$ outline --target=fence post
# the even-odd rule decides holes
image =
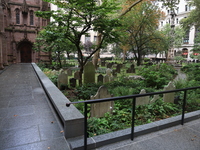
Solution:
[[[183,125],[184,124],[184,120],[185,110],[186,102],[187,90],[184,91],[184,96],[182,110],[182,117],[181,124]]]
[[[132,103],[132,121],[131,134],[131,140],[133,141],[134,137],[134,133],[135,119],[135,109],[136,105],[135,107],[136,103],[136,99],[134,96]]]
[[[85,101],[84,106],[85,109],[84,110],[84,150],[87,150],[87,104]]]

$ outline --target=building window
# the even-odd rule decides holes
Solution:
[[[179,19],[177,17],[176,21],[176,24],[179,24]]]
[[[163,21],[161,21],[161,27],[163,27]]]
[[[34,15],[33,11],[30,11],[30,25],[34,25]]]
[[[190,34],[189,30],[188,30],[185,35],[184,39],[183,40],[183,44],[189,44],[189,32]]]
[[[185,11],[188,11],[188,5],[185,5]]]
[[[185,58],[189,57],[188,56],[188,49],[187,48],[183,48],[182,51],[182,56]]]
[[[89,41],[92,42],[90,40],[90,36],[85,36],[85,43]]]
[[[176,8],[177,11],[177,15],[179,12],[179,7],[177,7],[177,10]]]
[[[16,9],[16,24],[20,24],[20,13],[19,9]]]

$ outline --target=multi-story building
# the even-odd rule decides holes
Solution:
[[[7,65],[15,63],[21,63],[38,62],[41,60],[45,61],[49,61],[49,54],[42,52],[35,52],[32,48],[33,44],[35,41],[36,36],[39,30],[44,26],[48,24],[49,20],[36,17],[33,12],[40,10],[41,11],[49,10],[49,4],[40,0],[0,0],[0,69],[4,69],[4,65]]]
[[[193,8],[193,6],[192,8],[188,2],[191,0],[180,0],[180,3],[176,6],[178,7],[174,10],[174,14],[170,9],[166,9],[168,8],[162,6],[162,2],[159,2],[159,6],[161,7],[163,12],[165,12],[166,16],[163,20],[160,20],[159,28],[161,28],[167,24],[174,25],[174,27],[179,26],[180,24],[180,20],[187,17],[190,12]],[[178,52],[180,56],[181,55],[188,60],[191,60],[190,55],[192,53],[191,49],[193,48],[195,35],[197,30],[196,31],[195,26],[189,29],[191,30],[186,31],[186,34],[183,40],[181,48],[178,48],[174,47],[172,51],[170,51],[168,56],[172,58],[178,54]],[[175,15],[173,20],[172,16],[173,14]]]

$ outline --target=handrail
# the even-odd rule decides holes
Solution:
[[[184,96],[182,108],[182,116],[181,123],[183,126],[184,122],[185,108],[186,104],[187,92],[188,90],[199,89],[200,87],[200,86],[196,86],[198,87],[191,87],[187,88],[179,89],[164,91],[154,92],[142,94],[138,94],[125,96],[115,97],[99,99],[91,100],[80,101],[67,103],[66,104],[67,107],[70,107],[71,103],[72,104],[84,103],[84,149],[87,150],[87,104],[97,103],[110,101],[114,101],[124,99],[128,99],[132,98],[133,99],[132,102],[133,106],[132,107],[132,119],[131,136],[131,140],[135,139],[134,138],[134,125],[135,115],[136,99],[137,97],[141,97],[155,95],[169,93],[175,92],[184,91]]]

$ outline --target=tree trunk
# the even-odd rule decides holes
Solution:
[[[97,68],[97,67],[99,56],[100,50],[96,51],[98,52],[95,52],[92,60],[93,64],[95,67],[96,70]],[[102,39],[100,38],[102,38],[102,34],[100,33],[98,33],[97,40],[97,47],[99,47]]]

